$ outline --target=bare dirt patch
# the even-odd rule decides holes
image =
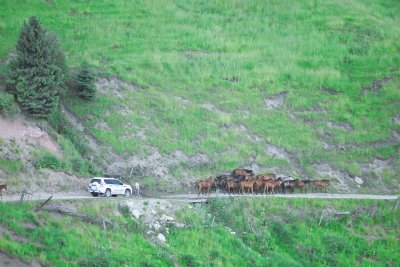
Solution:
[[[38,260],[35,259],[29,263],[23,261],[17,257],[16,257],[0,251],[0,266],[5,267],[42,267]]]
[[[119,114],[123,116],[127,116],[133,114],[133,112],[129,107],[125,105],[120,105],[122,106],[118,106],[116,109]]]
[[[370,92],[376,92],[380,91],[383,85],[387,83],[393,79],[392,77],[386,77],[379,80],[376,80],[371,83],[372,84],[368,86],[361,89],[361,94],[364,94]]]
[[[209,103],[203,103],[205,104],[201,104],[200,106],[207,110],[212,111],[216,113],[221,116],[225,115],[229,115],[231,114],[218,108],[213,104]]]
[[[341,93],[342,92],[334,88],[330,87],[322,87],[320,88],[323,92],[324,91],[332,95],[337,95]]]
[[[180,96],[176,96],[175,99],[178,103],[179,102],[185,106],[191,105],[192,103],[191,101],[185,98]]]
[[[312,166],[315,170],[318,176],[319,177],[315,177],[315,179],[324,178],[329,178],[337,181],[337,184],[336,182],[332,183],[332,186],[339,190],[341,192],[350,192],[351,188],[349,186],[349,182],[353,180],[346,171],[336,169],[326,163],[321,163],[323,164],[313,164]]]
[[[328,127],[333,128],[342,129],[340,130],[346,131],[348,132],[353,130],[353,126],[349,123],[339,123],[328,121],[327,124]]]
[[[283,92],[282,93],[276,94],[264,99],[264,107],[269,110],[269,109],[273,109],[278,108],[283,105],[286,97],[287,93]]]
[[[102,120],[100,120],[96,122],[94,126],[94,128],[98,129],[102,131],[110,131],[111,129],[108,124],[104,121]]]
[[[393,121],[397,124],[400,124],[400,114],[397,115],[393,117]]]
[[[264,147],[265,147],[265,153],[270,156],[276,158],[280,159],[284,159],[288,160],[290,157],[289,155],[284,148],[277,146],[274,145],[270,143],[266,143]]]
[[[378,175],[378,176],[382,176],[382,173],[386,170],[394,170],[395,166],[395,164],[394,159],[390,159],[392,158],[384,160],[378,159],[374,159],[372,162],[368,163],[361,164],[362,171],[365,173],[370,173],[372,172]]]
[[[132,83],[128,83],[115,76],[111,76],[113,77],[98,77],[95,82],[97,91],[102,94],[110,95],[110,94],[118,98],[124,98],[126,95],[124,91],[127,90],[136,90],[139,88],[136,84]]]
[[[9,140],[13,139],[20,144],[35,144],[43,148],[52,153],[60,158],[64,157],[57,142],[52,139],[46,131],[40,128],[33,122],[29,122],[23,118],[18,118],[11,120],[9,120],[0,116],[0,138],[4,140]]]

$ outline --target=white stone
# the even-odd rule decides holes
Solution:
[[[185,224],[183,223],[177,223],[179,222],[175,223],[175,226],[178,228],[185,228]]]
[[[160,241],[165,243],[166,241],[166,240],[165,236],[161,233],[160,232],[157,236],[158,240],[160,240]]]
[[[161,222],[173,221],[175,219],[173,217],[165,215],[166,214],[163,214],[160,219]]]
[[[362,179],[358,177],[354,177],[356,178],[354,180],[356,184],[360,185],[364,183]]]
[[[134,209],[132,211],[132,215],[137,219],[139,219],[141,215],[141,214],[140,210]]]
[[[153,227],[155,231],[159,231],[161,229],[161,225],[157,222],[153,225]]]

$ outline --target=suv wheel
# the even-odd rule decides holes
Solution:
[[[125,190],[125,194],[124,195],[125,197],[129,197],[131,195],[131,191],[129,190]]]
[[[98,195],[98,193],[91,192],[93,193],[90,194],[94,197],[97,197]]]
[[[105,196],[108,197],[112,196],[111,195],[111,190],[109,189],[108,188],[105,192]]]

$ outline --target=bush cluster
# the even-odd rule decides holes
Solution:
[[[85,155],[88,151],[88,145],[86,141],[81,135],[69,122],[63,115],[59,110],[56,110],[49,119],[50,124],[57,132],[58,133],[68,138],[73,144],[76,149],[81,155]]]
[[[61,168],[61,164],[58,158],[55,156],[51,154],[46,152],[38,156],[34,162],[34,167],[38,169],[44,168],[48,168],[56,170],[57,169]]]
[[[2,91],[0,91],[0,113],[3,114],[8,115],[16,112],[16,107],[14,103],[14,98],[12,94],[6,93]]]

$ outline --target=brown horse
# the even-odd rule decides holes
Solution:
[[[283,180],[276,180],[270,179],[265,182],[264,190],[264,194],[267,193],[268,195],[268,191],[270,187],[271,189],[271,194],[275,194],[274,189],[275,191],[275,187],[279,187],[281,185],[282,181]]]
[[[239,183],[236,183],[236,182],[232,180],[228,180],[227,183],[227,190],[229,195],[231,192],[231,190],[234,195],[234,191],[236,188],[239,192],[240,194],[240,190]]]
[[[321,179],[323,180],[317,180],[313,181],[314,183],[315,188],[317,191],[317,188],[323,188],[325,191],[326,194],[326,189],[330,184],[330,180],[326,179]]]
[[[265,185],[265,183],[267,179],[265,179],[265,175],[261,174],[259,175],[257,175],[256,178],[254,185],[256,193],[256,195],[259,189],[263,189]]]
[[[210,195],[210,190],[215,181],[215,178],[211,177],[209,177],[209,178],[205,180],[201,180],[196,183],[196,185],[198,188],[198,198],[202,192],[203,189],[206,189],[208,194]]]
[[[255,180],[255,179],[251,177],[246,180],[241,181],[239,184],[240,184],[240,188],[243,194],[244,192],[245,194],[245,189],[248,188],[248,194],[250,191],[251,190],[252,195],[253,193],[253,192]]]
[[[311,183],[311,181],[309,180],[298,180],[296,186],[295,184],[295,188],[300,188],[301,192],[303,192],[303,188],[306,194],[307,191],[307,185]]]
[[[254,172],[252,170],[246,169],[238,168],[234,170],[231,175],[234,177],[244,177],[254,175]]]

